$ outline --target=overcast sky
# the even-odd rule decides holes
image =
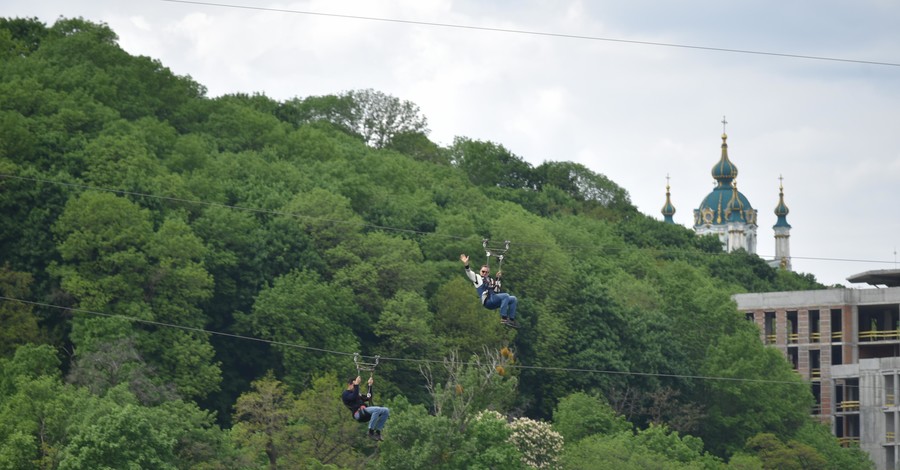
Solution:
[[[884,0],[797,2],[772,1],[736,2],[688,0],[678,2],[527,0],[506,1],[378,0],[276,2],[249,0],[208,4],[159,0],[3,0],[0,17],[36,17],[51,26],[60,15],[109,24],[128,53],[153,57],[179,75],[188,75],[208,89],[208,96],[259,92],[278,100],[370,88],[416,103],[428,119],[432,141],[448,146],[456,135],[499,143],[534,166],[546,161],[575,161],[603,174],[627,190],[633,203],[643,212],[660,220],[668,174],[677,223],[691,227],[694,210],[713,187],[711,168],[719,160],[723,117],[727,118],[729,156],[738,169],[738,188],[759,212],[758,255],[774,258],[773,232],[780,174],[783,178],[795,271],[814,274],[821,283],[850,285],[845,277],[868,270],[895,268],[900,241],[900,66],[861,63],[856,61],[900,64],[900,2]],[[805,59],[771,54],[823,57],[836,60]],[[701,48],[742,50],[756,53],[714,51]],[[493,31],[489,29],[526,31],[540,34]],[[635,42],[695,46],[676,47]]]

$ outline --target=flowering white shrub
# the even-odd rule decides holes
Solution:
[[[476,413],[475,420],[479,421],[485,418],[489,418],[497,420],[507,420],[504,416],[498,412],[494,410],[483,410]]]
[[[558,468],[558,463],[563,447],[564,441],[562,435],[552,429],[551,425],[545,422],[537,421],[527,418],[517,418],[507,425],[513,430],[509,440],[521,451],[523,463],[529,467],[543,469]]]

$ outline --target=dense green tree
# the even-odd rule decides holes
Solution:
[[[251,314],[239,316],[239,320],[247,331],[258,337],[276,342],[273,346],[280,354],[286,382],[293,385],[305,385],[310,383],[315,372],[328,370],[340,370],[346,358],[323,352],[323,350],[344,352],[359,351],[359,343],[351,328],[352,323],[361,315],[353,300],[350,290],[326,282],[313,272],[305,271],[295,271],[275,280],[272,286],[264,288],[258,295]]]
[[[387,301],[378,321],[374,324],[374,332],[381,341],[379,350],[384,355],[392,357],[426,358],[435,357],[443,350],[441,340],[432,330],[434,319],[424,298],[414,292],[400,291],[391,299]],[[421,379],[418,365],[414,363],[388,363],[378,369],[382,377],[388,377],[391,383],[411,384]],[[425,393],[417,393],[413,390],[405,390],[405,396],[418,402],[424,401]],[[392,396],[397,392],[393,389],[387,389]]]
[[[376,321],[378,314],[383,307],[384,300],[392,298],[400,290],[420,292],[424,289],[426,281],[431,275],[431,266],[423,263],[420,248],[414,241],[380,232],[371,232],[356,241],[350,240],[325,253],[334,270],[334,282],[353,290],[358,304],[368,313],[372,321]]]
[[[253,382],[252,389],[238,398],[234,406],[235,415],[232,435],[238,447],[249,453],[253,459],[263,458],[269,468],[274,469],[279,467],[279,463],[283,456],[289,453],[299,440],[298,432],[295,426],[296,420],[296,405],[297,397],[269,373],[268,375]]]
[[[60,361],[52,347],[47,345],[23,345],[18,348],[11,359],[0,358],[0,468],[21,469],[53,468],[58,461],[58,455],[67,441],[71,415],[87,395],[87,391],[78,391],[63,385],[60,378]]]
[[[545,162],[533,170],[536,177],[536,185],[538,189],[543,189],[545,185],[558,188],[577,200],[595,202],[603,206],[621,209],[628,209],[632,207],[627,192],[603,175],[594,172],[583,165],[571,162]]]
[[[84,423],[62,454],[59,468],[109,468],[148,467],[174,469],[174,441],[171,437],[154,432],[149,409],[129,404],[94,416],[90,424]]]
[[[462,468],[466,466],[451,466],[459,459],[465,461],[474,457],[473,453],[461,451],[464,438],[459,427],[447,416],[436,416],[429,414],[424,405],[413,405],[403,397],[399,397],[387,403],[392,415],[384,431],[385,441],[380,444],[380,457],[376,468],[385,469]]]
[[[42,40],[47,36],[48,32],[47,27],[36,18],[0,18],[0,30],[6,31],[8,39],[11,43],[6,46],[2,51],[8,53],[8,58],[27,55],[35,51],[40,45]]]
[[[435,415],[448,417],[460,429],[464,429],[468,421],[480,410],[488,409],[505,411],[510,407],[515,397],[515,390],[519,380],[514,374],[515,357],[513,353],[508,348],[495,352],[486,349],[482,355],[473,355],[468,361],[464,361],[454,353],[446,357],[440,367],[424,364],[422,372],[426,379],[427,388],[432,398],[433,411]]]
[[[781,439],[789,438],[807,422],[813,398],[808,386],[793,370],[778,350],[765,347],[759,340],[758,333],[750,324],[734,333],[723,337],[713,346],[709,348],[709,354],[702,371],[703,375],[722,379],[704,381],[703,393],[708,407],[708,416],[700,430],[699,434],[710,449],[718,455],[727,455],[741,449],[749,438],[763,432],[769,432]]]
[[[843,447],[832,433],[828,425],[813,420],[809,420],[794,434],[793,441],[812,447],[828,463],[824,468],[831,470],[845,469],[850,470],[870,470],[874,468],[874,464],[867,453],[863,451],[858,447]]]
[[[502,145],[491,142],[478,141],[463,137],[456,137],[449,150],[452,163],[463,171],[469,178],[472,183],[479,186],[493,186],[505,188],[524,189],[533,188],[534,184],[533,168],[520,157],[513,154]]]
[[[355,103],[353,97],[345,93],[338,95],[311,96],[304,98],[293,98],[281,103],[276,114],[282,120],[298,126],[304,123],[323,121],[330,123],[348,133],[355,132],[357,125],[355,113]]]
[[[298,430],[301,441],[298,447],[292,451],[292,459],[304,459],[296,463],[296,467],[316,468],[313,464],[335,465],[341,468],[359,468],[365,466],[365,452],[368,446],[365,435],[366,426],[353,420],[349,411],[340,399],[344,389],[340,380],[333,374],[327,374],[314,379],[311,387],[302,392],[296,402],[299,419]],[[389,419],[385,433],[389,432],[393,421]],[[379,396],[375,403],[383,403]]]
[[[0,332],[0,357],[10,356],[19,345],[38,341],[40,336],[36,317],[30,304],[12,301],[3,301],[0,305],[0,325],[4,325]],[[27,300],[30,296],[30,285],[33,279],[29,273],[17,272],[11,270],[8,264],[4,264],[0,269],[0,295],[13,299]]]
[[[602,396],[592,396],[579,391],[560,400],[553,414],[553,421],[554,427],[564,438],[568,444],[573,444],[586,437],[598,434],[614,434],[631,430],[632,426],[623,416],[617,415]]]
[[[61,287],[76,298],[81,309],[143,320],[171,322],[181,326],[201,327],[206,322],[196,305],[211,294],[211,280],[198,260],[202,255],[202,244],[185,224],[177,219],[167,219],[155,233],[147,213],[123,198],[106,193],[88,192],[70,202],[54,228],[63,262],[53,267],[52,272],[61,279]],[[206,337],[198,333],[171,329],[134,329],[120,318],[94,317],[76,317],[72,335],[77,354],[91,352],[107,341],[134,336],[141,351],[148,352],[165,379],[173,381],[184,396],[202,396],[215,389],[219,380],[219,367],[212,362],[213,352]]]
[[[170,384],[161,383],[137,351],[132,338],[122,338],[117,340],[99,344],[96,348],[76,357],[67,376],[69,382],[83,387],[98,395],[105,395],[108,390],[120,384],[127,384],[129,389],[141,403],[153,405],[176,399],[177,395]]]
[[[773,433],[762,433],[748,439],[747,444],[748,448],[757,452],[764,468],[768,469],[801,470],[826,468],[826,460],[810,446],[793,440],[786,443],[781,442]]]
[[[6,358],[0,357],[0,397],[16,393],[19,380],[26,380],[46,376],[57,378],[61,375],[59,368],[61,362],[53,348],[48,345],[41,345],[27,344],[17,348],[12,358]]]
[[[398,134],[420,133],[427,134],[427,118],[420,114],[418,105],[372,89],[351,90],[340,94],[289,100],[275,113],[286,122],[299,123],[320,120],[327,121],[348,132],[359,136],[366,144],[376,148],[382,148],[388,146]]]
[[[86,407],[94,400],[85,390],[79,390],[64,385],[58,376],[43,375],[34,378],[20,376],[14,393],[3,400],[0,410],[0,455],[8,456],[12,460],[0,463],[3,468],[55,468],[73,435],[81,431],[80,423],[73,414]],[[12,446],[25,446],[12,453]]]
[[[462,267],[457,263],[458,275],[439,288],[433,298],[435,313],[432,329],[449,350],[457,351],[463,357],[481,353],[484,347],[499,350],[507,341],[502,333],[504,327],[498,323],[495,311],[484,309],[471,284],[462,274]]]
[[[396,133],[385,147],[422,162],[428,162],[441,165],[450,165],[450,160],[446,150],[429,140],[425,132],[417,131],[406,131]]]
[[[681,437],[665,428],[653,426],[633,434],[629,431],[606,435],[597,434],[584,438],[573,445],[567,446],[562,458],[562,468],[623,469],[641,469],[652,468],[669,470],[684,469],[717,469],[724,468],[724,464],[716,458],[702,451],[702,442],[689,436]]]
[[[377,148],[383,148],[391,142],[395,135],[399,133],[418,132],[427,133],[427,119],[421,114],[417,105],[409,101],[403,100],[372,89],[364,89],[346,92],[353,102],[353,112],[355,120],[355,130],[360,134],[368,145]]]
[[[287,131],[285,125],[272,115],[258,110],[243,103],[225,97],[218,100],[212,108],[207,120],[198,132],[211,135],[218,144],[220,151],[228,151],[235,152],[251,150],[261,151],[265,146],[283,139]]]

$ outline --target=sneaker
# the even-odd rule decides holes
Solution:
[[[384,440],[383,438],[380,430],[376,430],[378,431],[375,431],[375,439],[379,441],[383,441]]]
[[[381,440],[380,437],[380,435],[376,435],[375,431],[373,429],[369,429],[368,432],[368,437],[373,440],[377,440],[375,441]]]
[[[511,320],[507,320],[503,323],[507,326],[514,328],[518,328],[519,326],[519,324],[513,319],[509,319]]]
[[[509,321],[510,320],[506,317],[501,317],[500,322],[502,324],[507,324]]]

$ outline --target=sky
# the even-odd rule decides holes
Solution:
[[[900,244],[900,2],[881,0],[799,2],[686,0],[680,2],[540,0],[350,0],[189,2],[169,0],[3,0],[0,17],[36,17],[50,26],[60,17],[80,17],[112,27],[126,52],[157,59],[166,67],[205,86],[209,97],[238,93],[259,93],[280,101],[371,88],[416,104],[428,120],[431,140],[446,147],[458,136],[497,143],[536,167],[546,161],[571,161],[584,165],[626,189],[639,211],[660,220],[668,180],[677,223],[692,228],[693,211],[713,188],[711,168],[719,160],[722,130],[727,131],[730,160],[738,167],[738,188],[758,211],[758,255],[768,259],[776,254],[773,231],[780,181],[788,209],[793,270],[813,274],[821,283],[864,288],[845,279],[864,270],[896,269]]]

